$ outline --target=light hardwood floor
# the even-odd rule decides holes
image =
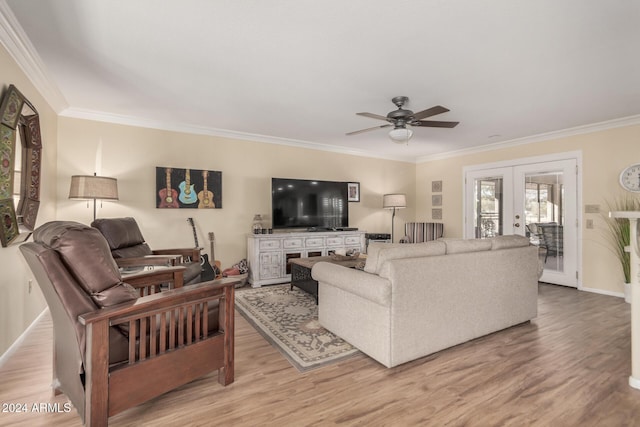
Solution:
[[[387,369],[362,354],[337,364],[302,374],[295,369],[240,316],[236,314],[236,382],[226,388],[217,384],[215,375],[211,375],[109,419],[112,426],[209,425],[240,426],[376,425],[395,426],[421,425],[486,426],[640,426],[640,391],[628,387],[630,368],[630,308],[622,299],[577,291],[573,289],[540,284],[539,317],[531,322],[469,342],[393,369]],[[51,377],[51,323],[47,315],[0,371],[0,403],[65,403],[64,396],[52,397],[48,387]],[[74,410],[70,413],[0,413],[0,425],[39,426],[80,426],[80,420]]]

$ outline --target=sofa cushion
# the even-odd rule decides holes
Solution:
[[[411,258],[445,255],[446,251],[446,247],[444,243],[437,241],[432,241],[430,242],[411,244],[403,244],[397,247],[388,248],[384,248],[379,251],[378,258],[378,264],[376,274],[378,274],[382,277],[389,277],[387,276],[383,276],[382,272],[388,269],[388,261],[396,259]]]
[[[492,247],[492,241],[489,239],[441,239],[446,245],[446,253],[449,254],[463,253],[483,251],[489,251]]]
[[[491,239],[492,245],[491,249],[494,250],[512,248],[529,246],[530,243],[528,238],[523,236],[517,235],[505,235],[501,236],[498,236]]]

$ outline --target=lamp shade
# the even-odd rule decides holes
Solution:
[[[383,208],[387,209],[400,208],[406,208],[407,204],[406,203],[406,194],[384,194],[383,197]]]
[[[76,175],[71,177],[71,183],[69,195],[69,199],[90,199],[113,200],[118,200],[117,180],[115,178],[96,176]]]
[[[394,128],[389,132],[389,136],[391,140],[395,143],[401,144],[406,143],[412,138],[413,132],[411,129],[403,128]]]

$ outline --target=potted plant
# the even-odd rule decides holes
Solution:
[[[630,244],[630,225],[628,219],[612,218],[608,217],[608,212],[615,211],[640,211],[640,199],[628,195],[624,195],[617,198],[612,201],[606,201],[608,211],[605,216],[606,230],[605,236],[610,247],[618,259],[624,275],[625,283],[625,301],[630,303],[630,254],[626,250]]]

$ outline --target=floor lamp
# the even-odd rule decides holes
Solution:
[[[98,176],[94,172],[94,176],[80,175],[71,176],[71,183],[69,195],[69,199],[76,199],[89,200],[93,199],[93,219],[96,220],[96,200],[118,200],[117,180],[114,178]]]
[[[394,222],[396,211],[396,209],[406,208],[406,194],[384,194],[383,197],[383,209],[393,209],[392,219],[391,242],[394,243]]]

